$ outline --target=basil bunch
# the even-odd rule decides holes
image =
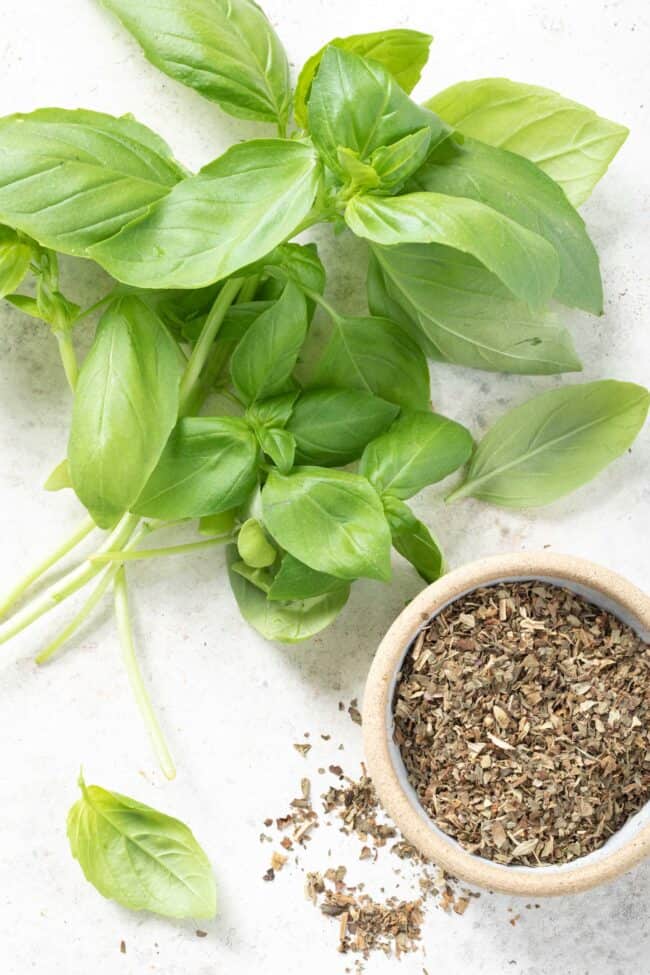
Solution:
[[[248,0],[105,0],[156,66],[237,117],[275,124],[278,136],[239,143],[193,175],[177,162],[160,137],[130,117],[117,118],[87,110],[46,109],[0,119],[0,290],[10,303],[48,323],[56,337],[74,398],[67,457],[50,477],[48,488],[72,487],[90,516],[72,537],[15,587],[1,608],[6,613],[34,581],[97,527],[107,532],[98,550],[16,614],[0,633],[3,642],[92,581],[95,587],[75,617],[37,658],[45,662],[69,639],[111,588],[127,669],[161,763],[169,777],[175,771],[142,683],[133,645],[124,569],[127,562],[226,544],[230,582],[243,616],[265,637],[290,643],[313,636],[341,612],[354,579],[389,580],[393,547],[429,582],[443,572],[443,555],[433,533],[412,513],[407,500],[470,462],[463,481],[452,493],[513,507],[543,504],[577,488],[630,446],[646,417],[648,391],[632,384],[607,381],[556,389],[506,413],[474,451],[471,433],[456,421],[430,411],[427,357],[479,369],[526,374],[555,374],[581,370],[571,337],[548,309],[551,300],[600,315],[602,291],[597,255],[575,206],[584,201],[627,136],[625,129],[550,91],[499,79],[460,83],[421,105],[409,97],[427,59],[431,37],[406,29],[336,39],[307,61],[292,92],[286,53],[258,5]],[[367,240],[369,316],[347,317],[325,300],[326,273],[314,245],[289,241],[320,221]],[[79,371],[73,341],[76,326],[96,308],[80,309],[59,290],[57,254],[93,260],[114,278],[89,352]],[[180,522],[196,524],[197,539],[184,545],[140,548],[142,539]],[[329,319],[330,333],[315,363],[304,351],[316,307]],[[215,413],[214,392],[229,402],[227,413]],[[32,276],[30,293],[17,291]]]

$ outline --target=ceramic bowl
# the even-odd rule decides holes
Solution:
[[[426,813],[408,780],[399,751],[393,740],[392,702],[398,673],[408,651],[421,629],[444,607],[477,587],[509,581],[537,580],[565,587],[612,613],[633,628],[644,641],[650,641],[650,598],[622,577],[598,565],[574,557],[544,552],[531,552],[498,556],[477,561],[451,572],[421,592],[396,619],[379,646],[368,676],[363,705],[363,736],[367,766],[383,806],[408,841],[447,872],[480,888],[534,897],[574,893],[605,883],[633,867],[650,854],[650,801],[598,850],[566,864],[531,867],[498,864],[465,851],[458,842],[438,828]]]

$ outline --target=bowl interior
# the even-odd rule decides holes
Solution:
[[[408,778],[399,749],[394,740],[393,700],[397,683],[397,677],[403,662],[420,632],[447,606],[477,589],[508,582],[538,581],[566,588],[612,614],[635,631],[642,640],[650,643],[650,630],[625,608],[602,592],[563,578],[545,575],[502,575],[489,582],[484,582],[460,592],[443,604],[418,628],[407,645],[391,677],[387,704],[386,725],[389,736],[388,747],[391,763],[400,785],[418,814],[438,837],[464,854],[481,863],[488,863],[494,869],[509,873],[515,871],[536,875],[560,873],[565,874],[601,860],[625,846],[650,822],[650,800],[598,849],[582,857],[577,858],[568,863],[530,867],[521,865],[500,864],[468,852],[453,837],[441,830],[426,812]]]

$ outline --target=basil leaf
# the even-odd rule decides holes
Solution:
[[[230,275],[241,267],[256,261],[294,232],[311,207],[319,179],[318,159],[313,149],[300,141],[254,140],[236,145],[197,174],[184,180],[157,206],[153,207],[145,218],[132,223],[111,239],[89,249],[88,254],[118,280],[141,288],[199,288]]]
[[[66,458],[53,469],[45,482],[43,486],[44,490],[55,492],[63,489],[72,488],[73,486],[70,474],[69,462]]]
[[[384,508],[391,529],[393,545],[402,557],[409,561],[424,580],[429,583],[435,582],[444,572],[444,557],[438,544],[426,526],[416,518],[408,506],[396,498],[388,496],[384,499]]]
[[[177,346],[155,314],[135,295],[126,295],[113,300],[101,318],[92,347],[80,371],[75,393],[68,453],[70,474],[75,491],[100,528],[110,527],[136,500],[159,459],[177,416],[182,365]]]
[[[270,427],[285,427],[291,415],[295,401],[299,394],[297,390],[266,399],[256,401],[248,408],[246,416],[255,426]]]
[[[259,268],[276,279],[276,286],[282,287],[288,278],[301,287],[322,294],[325,288],[326,276],[324,267],[319,257],[316,244],[312,243],[303,244],[287,243],[277,247],[259,263]],[[265,297],[277,297],[277,294],[267,294],[266,287],[262,285],[261,291]]]
[[[218,536],[230,533],[234,529],[237,518],[237,509],[233,508],[214,515],[201,517],[199,521],[198,530],[201,534],[211,536]]]
[[[474,199],[491,207],[547,240],[556,250],[560,263],[560,274],[555,297],[566,305],[581,308],[594,314],[601,314],[603,297],[597,253],[586,231],[583,220],[573,208],[560,188],[543,171],[521,156],[466,138],[461,146],[449,141],[417,172],[412,182],[412,188]]]
[[[409,409],[428,408],[430,393],[429,369],[424,355],[414,340],[398,325],[386,318],[374,317],[357,318],[341,317],[335,319],[332,334],[311,377],[310,386],[351,387],[368,391],[385,400]]]
[[[591,110],[548,89],[499,78],[486,78],[454,85],[433,97],[426,104],[462,133],[526,157],[535,163],[560,185],[571,203],[576,207],[586,200],[627,137],[629,129],[601,117]]]
[[[468,461],[473,447],[472,437],[467,429],[454,421],[435,413],[414,412],[404,414],[393,424],[389,431],[368,444],[361,459],[360,473],[365,476],[382,496],[389,495],[403,499],[410,497],[429,485],[441,480]]]
[[[294,97],[294,114],[299,125],[304,129],[308,123],[307,101],[311,90],[312,83],[325,51],[331,46],[345,50],[380,63],[389,72],[404,91],[409,93],[419,81],[422,69],[428,60],[430,45],[433,39],[430,35],[407,29],[395,29],[391,30],[335,38],[308,59],[299,74]]]
[[[434,193],[412,193],[388,199],[374,196],[358,196],[349,201],[345,213],[345,220],[355,234],[382,245],[392,245],[409,242],[442,244],[472,255],[479,260],[500,279],[513,294],[534,308],[539,308],[548,302],[556,289],[559,273],[559,262],[556,251],[547,241],[489,207],[473,200]]]
[[[263,516],[265,525],[281,547],[312,568],[348,580],[363,577],[386,580],[390,577],[390,534],[379,497],[366,479],[355,474],[313,467],[298,468],[287,477],[272,470],[262,493]]]
[[[137,514],[168,520],[203,517],[220,513],[243,504],[249,497],[257,481],[258,447],[254,435],[245,422],[238,418],[223,416],[219,417],[188,417],[180,420],[173,431],[156,467],[133,508]]]
[[[282,44],[260,7],[250,0],[139,0],[135,4],[129,0],[102,0],[103,4],[115,14],[139,43],[149,61],[172,78],[193,88],[234,117],[286,124],[290,102],[289,66]]]
[[[186,174],[174,160],[162,139],[130,117],[118,118],[86,110],[42,109],[29,114],[8,116],[0,120],[0,219],[31,236],[41,244],[67,254],[85,255],[92,244],[110,237],[131,221],[143,215],[151,205],[164,198]]]
[[[0,225],[0,299],[12,293],[21,284],[29,269],[32,253],[32,249],[29,244],[21,240],[14,230]]]
[[[263,313],[272,307],[273,301],[256,300],[249,302],[242,302],[231,305],[226,314],[219,332],[220,341],[238,343],[243,337],[249,328],[259,317]],[[199,336],[205,318],[199,323],[195,323],[190,337],[187,329],[183,329],[185,335],[195,341]]]
[[[241,398],[247,403],[284,393],[291,387],[291,375],[295,367],[308,328],[306,300],[303,294],[290,280],[286,285],[281,298],[269,309],[261,314],[248,329],[232,355],[230,366],[232,380]]]
[[[285,602],[271,601],[260,588],[246,579],[235,569],[237,553],[235,546],[230,546],[228,552],[228,564],[231,587],[241,613],[245,620],[267,639],[292,644],[308,639],[327,627],[340,613],[348,599],[350,588],[346,584],[332,592],[306,600]]]
[[[313,569],[286,553],[283,557],[279,568],[268,591],[268,599],[281,601],[309,599],[348,587],[346,582],[338,578]]]
[[[259,569],[269,567],[275,562],[277,553],[273,546],[269,542],[263,527],[255,518],[250,518],[242,526],[237,538],[237,549],[240,557],[250,567]]]
[[[378,178],[378,184],[381,189],[395,193],[401,188],[409,176],[421,167],[430,151],[430,134],[428,129],[423,128],[388,146],[383,146],[376,149],[371,156],[370,163]]]
[[[317,76],[314,80],[309,101],[309,129],[314,142],[330,169],[341,177],[346,175],[339,158],[339,147],[355,150],[362,161],[368,161],[374,150],[389,145],[423,128],[427,128],[430,134],[429,145],[431,149],[448,136],[450,129],[435,115],[420,107],[407,96],[388,72],[378,62],[370,61],[335,47],[328,47],[323,55]]]
[[[213,918],[216,913],[216,885],[208,858],[187,826],[180,821],[123,795],[105,790],[97,785],[88,786],[80,779],[82,797],[70,810],[67,822],[67,832],[72,854],[78,860],[86,878],[103,896],[135,911],[145,910],[173,918]]]
[[[279,428],[262,428],[257,431],[258,441],[263,451],[283,474],[289,473],[294,465],[296,450],[296,442],[294,436],[287,430]]]
[[[421,331],[427,352],[431,357],[479,369],[528,374],[551,374],[581,369],[570,334],[556,323],[552,315],[532,313],[527,306],[515,300],[497,278],[471,256],[444,246],[414,244],[372,249],[377,268],[373,276],[374,304],[383,288],[384,303],[401,307],[412,323],[412,327]]]
[[[297,451],[296,457],[299,464],[310,464],[322,466],[343,466],[358,458],[367,443],[385,430],[397,416],[400,408],[367,392],[353,389],[317,389],[303,393],[296,402],[287,429],[295,439]]]
[[[528,507],[549,503],[583,485],[629,448],[644,423],[650,402],[650,394],[643,387],[630,383],[606,380],[552,390],[537,396],[507,413],[491,427],[479,444],[463,484],[449,495],[450,500],[468,495],[506,507]]]

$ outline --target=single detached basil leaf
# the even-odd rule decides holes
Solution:
[[[371,156],[370,163],[378,179],[378,185],[382,191],[397,192],[403,185],[409,176],[421,167],[430,151],[430,134],[428,128],[423,128],[403,138],[389,146],[383,146],[376,149]]]
[[[366,479],[355,474],[314,467],[303,467],[286,476],[272,471],[262,492],[263,517],[265,525],[281,547],[312,568],[348,580],[363,577],[386,580],[390,577],[390,534],[379,497]]]
[[[523,227],[489,207],[473,200],[434,193],[423,192],[388,198],[361,195],[349,201],[345,213],[346,222],[355,234],[382,245],[392,245],[409,242],[442,244],[472,255],[480,261],[500,279],[513,294],[533,308],[539,308],[548,302],[556,289],[559,273],[559,261],[555,249],[542,237]]]
[[[115,14],[140,44],[147,58],[158,68],[176,80],[193,88],[235,117],[284,124],[287,119],[290,101],[289,65],[282,44],[260,7],[251,0],[137,0],[102,0],[103,4]]]
[[[416,518],[408,506],[398,499],[389,496],[384,499],[384,508],[391,530],[394,547],[402,557],[409,561],[424,580],[429,583],[435,582],[444,572],[444,557],[438,544],[426,526]]]
[[[228,552],[229,577],[232,590],[243,618],[267,639],[289,644],[297,643],[310,638],[332,623],[344,607],[349,596],[350,586],[345,584],[333,591],[311,599],[283,602],[271,601],[260,587],[246,579],[237,569],[237,552],[235,546],[230,546]],[[258,572],[265,570],[252,570]]]
[[[110,527],[121,514],[130,509],[146,483],[158,460],[176,421],[182,363],[176,344],[155,314],[134,294],[114,299],[101,318],[92,347],[81,369],[75,393],[68,453],[70,473],[75,491],[100,527]]]
[[[297,82],[294,99],[294,112],[297,122],[303,129],[307,128],[308,120],[307,102],[309,97],[313,80],[324,54],[328,47],[332,46],[378,62],[386,69],[405,92],[410,93],[420,79],[421,72],[428,59],[430,45],[433,39],[430,35],[407,29],[395,29],[391,30],[335,38],[308,59],[301,71]]]
[[[69,463],[67,457],[54,468],[48,477],[43,486],[45,490],[55,492],[64,489],[73,487],[70,474]]]
[[[650,395],[645,388],[631,383],[606,380],[585,384],[575,385],[546,392],[511,410],[495,423],[478,445],[464,483],[450,495],[449,499],[471,496],[503,506],[519,508],[547,504],[583,485],[629,448],[644,423],[650,402]]]
[[[362,161],[368,160],[374,151],[380,147],[389,145],[423,128],[428,128],[430,135],[429,145],[431,149],[448,136],[451,129],[435,115],[420,107],[409,98],[389,73],[378,62],[370,61],[330,45],[323,55],[319,69],[312,86],[309,102],[309,129],[315,143],[331,171],[345,177],[338,155],[339,147],[355,150]]]
[[[230,275],[238,269],[259,259],[292,234],[311,207],[319,180],[318,160],[313,148],[296,140],[250,140],[234,146],[198,174],[179,183],[171,193],[143,219],[132,223],[114,237],[89,250],[89,255],[120,281],[141,288],[199,288]]]
[[[103,896],[133,911],[145,910],[173,918],[213,918],[216,913],[216,885],[208,858],[187,826],[180,821],[123,795],[108,791],[96,785],[87,786],[80,780],[82,797],[70,810],[67,822],[67,832],[72,854],[78,860],[86,878]]]
[[[249,566],[253,568],[263,568],[273,565],[276,559],[276,551],[269,541],[262,525],[254,518],[250,518],[242,526],[237,538],[237,548],[240,558]]]
[[[472,437],[467,429],[454,421],[435,413],[415,412],[402,415],[392,426],[389,431],[368,444],[361,459],[360,471],[373,485],[380,495],[390,495],[403,499],[410,497],[429,485],[441,480],[468,461],[473,447]]]
[[[0,119],[0,219],[31,236],[43,245],[68,254],[85,255],[91,245],[110,237],[131,221],[144,214],[150,206],[165,197],[186,173],[174,160],[162,139],[130,117],[118,118],[85,110],[42,109],[26,115],[14,115]]]
[[[584,223],[556,183],[534,164],[520,156],[466,137],[461,146],[449,139],[414,176],[410,188],[470,198],[489,206],[546,239],[556,250],[560,263],[560,274],[555,297],[566,305],[581,308],[594,314],[602,314],[602,287],[597,253],[586,231]]]
[[[358,458],[368,442],[387,429],[399,412],[399,408],[365,391],[353,389],[315,389],[302,394],[295,403],[293,414],[286,428],[294,436],[297,448],[296,457],[299,464],[309,464],[323,466],[343,466]]]
[[[15,231],[8,227],[0,226],[0,299],[10,294],[21,284],[29,269],[32,253],[30,245],[19,238]]]
[[[434,96],[426,104],[462,133],[526,157],[535,163],[560,185],[571,203],[576,207],[586,200],[627,137],[629,129],[601,117],[591,110],[550,90],[501,78],[487,78],[457,84]]]
[[[296,285],[288,281],[280,299],[251,325],[233,353],[230,369],[233,382],[239,394],[246,403],[284,393],[291,385],[290,378],[296,364],[308,328],[306,298]]]
[[[411,244],[392,247],[372,247],[375,263],[371,276],[373,308],[402,309],[414,329],[421,332],[426,351],[431,357],[478,369],[527,374],[550,374],[581,370],[569,331],[557,325],[551,314],[532,313],[528,307],[515,299],[494,274],[469,255],[444,246]]]
[[[132,510],[140,515],[168,520],[201,517],[220,513],[243,504],[249,497],[257,481],[258,447],[253,433],[241,418],[224,417],[187,417],[178,422],[153,472]]]
[[[263,452],[273,462],[280,472],[284,474],[288,473],[294,465],[296,450],[296,442],[294,437],[288,430],[272,427],[262,427],[257,432],[258,441]]]
[[[427,409],[430,397],[430,381],[426,358],[417,343],[398,325],[386,318],[376,317],[355,318],[341,317],[335,320],[332,334],[312,375],[310,382],[311,386],[351,387],[368,391],[383,399],[408,409]]]
[[[296,600],[309,599],[329,593],[338,591],[342,588],[348,588],[348,584],[341,579],[313,569],[286,553],[267,593],[269,600]]]

